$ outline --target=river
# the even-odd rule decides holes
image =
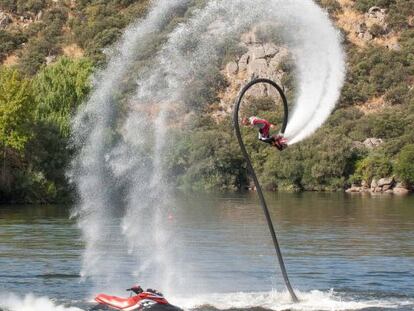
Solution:
[[[342,193],[270,193],[266,195],[276,228],[291,281],[301,300],[300,304],[292,304],[284,288],[267,227],[255,193],[240,194],[182,194],[178,196],[176,208],[167,215],[176,235],[172,238],[176,260],[168,267],[180,281],[180,290],[167,298],[186,309],[248,309],[257,307],[276,310],[326,310],[377,309],[414,310],[414,196],[403,197],[380,195],[350,195]],[[0,310],[48,311],[79,308],[87,311],[95,292],[103,290],[89,279],[80,277],[82,254],[84,247],[75,219],[70,219],[70,206],[9,206],[0,206]],[[123,245],[107,245],[115,250],[113,261],[120,272],[115,286],[105,289],[121,295],[120,289],[141,281],[145,287],[155,287],[159,284],[144,284],[149,279],[145,273],[138,276],[131,273],[134,262]]]

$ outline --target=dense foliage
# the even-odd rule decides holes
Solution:
[[[124,0],[98,1],[87,0],[83,1],[64,1],[42,0],[0,0],[0,9],[12,15],[16,20],[20,20],[24,27],[16,23],[5,29],[0,29],[0,61],[4,60],[7,55],[14,54],[19,56],[19,67],[25,73],[33,75],[46,63],[57,56],[64,54],[64,48],[74,44],[96,64],[103,64],[106,59],[103,49],[117,40],[125,27],[136,18],[144,15],[148,9],[149,0],[134,1]]]
[[[15,69],[0,68],[0,119],[2,162],[2,178],[0,184],[0,196],[2,201],[43,202],[62,200],[69,195],[69,188],[65,176],[65,171],[69,163],[72,152],[68,147],[70,119],[76,109],[82,102],[88,93],[90,84],[89,79],[92,68],[90,61],[85,59],[73,60],[62,58],[52,65],[45,67],[30,79],[24,77]]]

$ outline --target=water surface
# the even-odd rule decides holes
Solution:
[[[171,292],[173,302],[188,308],[208,304],[220,309],[260,307],[278,310],[283,309],[359,309],[372,308],[414,310],[414,197],[348,195],[341,193],[303,193],[299,194],[271,193],[267,197],[292,284],[304,301],[302,305],[291,305],[285,292],[264,218],[254,194],[180,194],[175,210],[168,212],[169,226],[174,229],[173,246],[169,267],[177,281],[177,288]],[[93,294],[104,289],[121,294],[119,290],[139,281],[146,287],[162,287],[162,283],[148,284],[151,279],[147,271],[136,275],[136,260],[128,255],[127,248],[121,242],[107,245],[113,250],[110,260],[119,272],[111,290],[106,285],[101,288],[91,281],[80,277],[83,246],[75,220],[69,219],[70,208],[63,206],[0,206],[0,297],[14,295],[21,297],[30,292],[36,297],[45,296],[59,304],[86,308]],[[143,256],[150,256],[148,252],[143,252]],[[115,226],[120,219],[114,219]]]

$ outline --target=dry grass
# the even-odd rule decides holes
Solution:
[[[80,58],[84,56],[84,52],[78,45],[74,43],[66,46],[62,48],[64,55],[69,57],[72,58]]]
[[[12,54],[10,55],[4,60],[2,64],[3,64],[3,65],[8,67],[13,66],[17,64],[19,59],[17,55],[16,54]]]
[[[377,113],[382,111],[387,105],[384,100],[383,96],[379,97],[373,97],[364,103],[360,104],[356,106],[359,110],[365,114]]]

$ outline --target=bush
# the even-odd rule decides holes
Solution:
[[[409,28],[408,19],[414,11],[414,5],[413,1],[401,0],[396,0],[390,7],[389,12],[387,16],[387,22],[389,26],[393,29],[398,30],[407,29]]]
[[[400,178],[405,182],[411,185],[414,185],[414,144],[409,144],[404,147],[398,155],[397,158],[395,165],[395,172],[398,176]]]
[[[16,1],[14,0],[0,0],[0,9],[6,11],[13,12],[15,11],[17,7],[16,5]]]
[[[23,33],[19,31],[11,32],[4,30],[0,29],[0,61],[2,61],[7,55],[15,50],[23,43],[27,41],[26,37]]]
[[[19,151],[23,150],[26,143],[31,136],[30,125],[32,118],[33,107],[32,94],[32,89],[31,82],[23,77],[17,70],[9,69],[0,67],[0,135],[2,144],[2,148],[11,148]]]
[[[381,25],[377,24],[374,24],[370,26],[369,31],[374,37],[378,37],[385,34],[386,33],[384,29]]]
[[[240,153],[238,145],[234,138],[233,133],[228,131],[224,131],[217,127],[210,129],[206,128],[202,130],[198,129],[194,134],[189,135],[184,132],[179,132],[177,136],[177,140],[167,161],[170,173],[170,179],[178,184],[179,187],[192,190],[205,190],[209,191],[216,190],[235,190],[241,187],[245,183],[246,177],[246,172],[243,160]]]
[[[323,7],[327,10],[329,14],[332,14],[340,12],[342,9],[340,4],[335,0],[321,0],[319,1],[318,1],[322,7]]]
[[[374,6],[378,6],[382,8],[387,8],[394,3],[395,3],[395,0],[356,0],[355,3],[355,8],[360,11],[364,13],[368,11],[369,9],[370,8]]]
[[[383,154],[374,153],[356,163],[356,168],[354,176],[353,175],[354,180],[364,180],[370,183],[373,178],[382,178],[390,176],[392,172],[392,165],[389,159]]]
[[[392,105],[403,104],[407,104],[410,97],[409,93],[410,89],[407,85],[398,85],[394,87],[389,89],[386,93],[384,98],[386,102]]]
[[[44,0],[17,0],[17,5],[16,3],[17,11],[20,15],[21,14],[27,11],[29,11],[35,13],[36,13],[43,9],[46,5],[46,1]]]
[[[23,158],[26,145],[32,136],[32,114],[34,107],[32,97],[32,87],[30,81],[26,79],[16,70],[0,67],[0,142],[1,160],[2,164],[0,167],[0,197],[8,197],[10,193],[15,185],[16,172],[24,166]]]
[[[29,49],[25,50],[21,56],[20,60],[19,65],[20,70],[30,75],[34,75],[46,62],[46,58],[47,54],[40,48],[38,49]]]

